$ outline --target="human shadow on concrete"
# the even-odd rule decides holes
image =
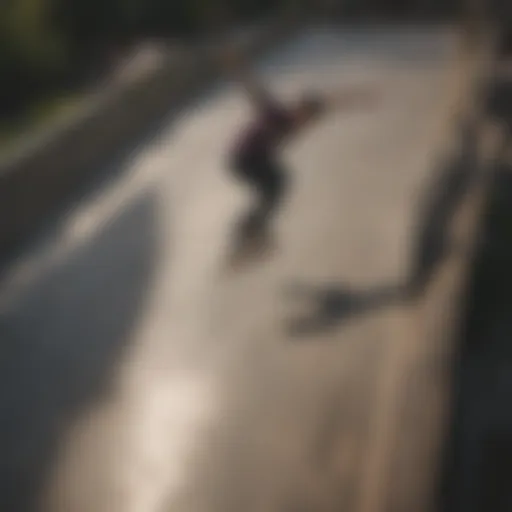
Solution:
[[[294,301],[297,306],[305,307],[305,312],[290,319],[287,323],[286,327],[289,335],[294,338],[313,335],[320,335],[338,328],[344,323],[353,318],[376,311],[403,300],[406,295],[403,286],[384,286],[368,290],[358,291],[344,285],[329,284],[324,286],[301,284],[293,284],[285,291],[289,298]]]
[[[155,266],[158,246],[154,194],[149,192],[130,204],[114,219],[49,270],[44,271],[9,301],[0,318],[0,510],[12,512],[34,512],[38,510],[37,500],[55,459],[60,440],[73,420],[107,393],[116,365],[130,341],[130,337],[142,308]]]
[[[432,181],[426,186],[422,201],[418,210],[416,224],[413,230],[412,243],[411,265],[407,284],[411,298],[416,298],[421,295],[435,274],[439,266],[452,251],[458,249],[449,236],[449,228],[454,217],[472,184],[479,174],[479,167],[477,153],[477,128],[472,122],[462,122],[459,131],[459,145],[452,157],[435,172]]]
[[[300,285],[287,291],[292,296],[309,299],[310,309],[304,316],[292,320],[288,326],[289,333],[294,337],[321,333],[336,328],[350,318],[375,311],[392,304],[411,302],[421,297],[439,267],[452,250],[459,250],[450,239],[448,228],[474,180],[478,178],[479,168],[476,151],[477,147],[477,132],[474,124],[462,122],[460,126],[459,137],[459,144],[451,159],[440,165],[431,182],[426,185],[422,203],[417,213],[417,220],[413,228],[410,270],[402,283],[358,291],[342,285],[313,286],[307,285]]]

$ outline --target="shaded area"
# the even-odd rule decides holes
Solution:
[[[469,122],[462,122],[460,128],[460,138],[458,150],[434,175],[433,181],[427,188],[424,199],[424,203],[420,208],[416,230],[416,234],[413,241],[412,263],[408,286],[411,297],[416,297],[422,294],[438,268],[450,251],[456,248],[449,242],[448,229],[453,218],[478,172],[478,165],[476,152],[477,144],[477,138],[476,127]]]
[[[20,512],[37,511],[37,497],[56,454],[60,437],[73,419],[91,403],[107,393],[115,365],[126,347],[144,301],[156,261],[157,237],[153,195],[148,193],[132,204],[83,246],[76,249],[57,266],[38,278],[2,313],[0,327],[0,510]]]
[[[294,337],[323,334],[341,326],[345,322],[354,317],[373,312],[403,299],[405,289],[400,286],[385,286],[364,291],[357,291],[347,286],[330,284],[323,286],[318,286],[302,284],[294,284],[286,291],[291,300],[298,301],[307,307],[307,312],[290,320],[287,326],[289,334]]]
[[[120,111],[113,115],[106,127],[106,133],[113,133],[112,137],[99,134],[99,136],[108,139],[96,144],[96,150],[93,155],[89,150],[90,141],[77,136],[73,131],[68,131],[68,137],[75,137],[75,144],[85,156],[86,164],[77,169],[70,165],[65,176],[54,176],[58,169],[38,169],[39,174],[32,182],[31,188],[26,187],[27,177],[20,173],[12,178],[13,184],[8,188],[5,182],[0,194],[4,202],[4,208],[9,211],[8,205],[14,201],[16,214],[12,219],[5,217],[4,223],[15,224],[11,235],[5,237],[0,253],[0,276],[8,269],[9,265],[23,254],[28,252],[51,232],[67,221],[66,213],[78,205],[90,199],[112,181],[119,178],[127,169],[133,157],[143,148],[160,143],[160,137],[179,122],[183,113],[206,87],[206,83],[200,83],[181,91],[169,91],[166,105],[140,105],[139,112],[127,112]],[[68,159],[73,160],[73,154],[66,154]],[[134,122],[133,116],[140,118]],[[23,204],[23,208],[19,209],[19,204]]]
[[[512,408],[512,163],[503,155],[494,168],[489,196],[481,231],[482,239],[473,269],[460,331],[459,345],[461,349],[455,365],[452,390],[454,402],[450,435],[447,444],[440,491],[440,509],[448,512],[503,512],[512,510]],[[512,119],[512,84],[501,81],[492,88],[489,104],[491,117],[509,126]]]

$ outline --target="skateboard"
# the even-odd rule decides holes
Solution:
[[[227,265],[228,269],[234,271],[241,269],[254,262],[261,261],[271,254],[275,250],[276,246],[273,234],[269,228],[265,227],[256,233],[249,234],[238,231],[236,232],[228,254]]]

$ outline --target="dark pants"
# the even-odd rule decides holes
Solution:
[[[256,234],[265,228],[283,199],[287,183],[287,175],[285,170],[273,155],[263,154],[237,156],[231,163],[231,169],[238,178],[254,189],[257,195],[257,202],[254,208],[250,210],[242,220],[240,227],[241,234],[248,235]]]

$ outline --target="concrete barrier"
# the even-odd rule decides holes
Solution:
[[[379,510],[431,512],[440,509],[439,496],[440,475],[454,398],[452,381],[459,347],[458,341],[461,325],[461,315],[467,299],[468,278],[479,241],[480,225],[487,196],[491,167],[499,142],[489,128],[482,110],[491,73],[495,52],[495,40],[488,34],[478,49],[466,57],[472,62],[455,89],[460,98],[460,106],[456,111],[462,124],[455,138],[446,137],[448,164],[440,170],[429,203],[431,226],[423,231],[426,238],[420,245],[418,252],[437,253],[438,262],[431,274],[423,295],[411,308],[408,324],[407,355],[397,393],[396,428],[394,435],[395,452],[387,468],[393,479],[387,490],[390,505]]]
[[[54,128],[0,161],[0,258],[4,258],[40,229],[44,221],[59,210],[73,194],[102,171],[105,163],[117,152],[133,143],[155,122],[174,107],[178,106],[188,97],[217,76],[218,70],[215,61],[215,52],[211,45],[198,49],[181,51],[168,58],[149,72],[121,83],[111,84],[89,101],[85,107],[64,124]],[[251,58],[268,49],[290,33],[294,27],[273,23],[247,31],[247,37],[242,37],[238,33],[235,41]]]
[[[438,477],[450,411],[452,363],[457,351],[456,338],[469,268],[472,263],[482,205],[486,195],[486,157],[480,109],[481,93],[486,85],[494,51],[493,41],[489,40],[478,49],[462,44],[457,66],[452,69],[451,86],[446,89],[446,117],[435,135],[440,144],[443,163],[433,178],[432,187],[425,199],[425,209],[417,229],[420,236],[413,246],[413,271],[415,296],[405,306],[402,317],[398,316],[396,338],[383,361],[383,376],[373,423],[374,434],[367,457],[368,469],[361,484],[363,500],[360,510],[367,512],[433,512],[437,507]]]

